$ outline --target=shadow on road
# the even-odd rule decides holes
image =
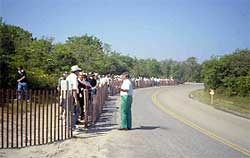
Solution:
[[[132,130],[152,130],[157,129],[162,127],[158,126],[139,126],[141,127],[132,128]]]
[[[101,116],[98,119],[96,123],[96,124],[91,125],[88,129],[84,128],[83,126],[78,128],[77,133],[78,134],[74,134],[74,138],[79,139],[93,138],[94,137],[102,136],[113,130],[117,130],[119,128],[117,123],[116,123],[118,112],[117,101],[117,97],[110,97],[103,108]],[[134,130],[147,130],[164,129],[168,129],[163,127],[157,126],[139,126],[137,127],[132,128],[132,132]]]
[[[103,107],[102,113],[95,124],[91,125],[88,129],[84,128],[83,126],[78,128],[77,132],[78,133],[74,135],[74,138],[79,139],[83,139],[95,137],[103,135],[112,130],[117,129],[116,126],[119,125],[115,123],[116,115],[118,108],[117,106],[116,108],[117,97],[109,97],[104,106]]]

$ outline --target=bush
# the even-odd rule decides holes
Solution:
[[[30,90],[31,89],[43,89],[47,88],[52,89],[56,87],[57,86],[56,83],[57,83],[55,78],[50,75],[46,74],[40,70],[36,70],[36,69],[32,71],[28,71],[27,74],[28,82]]]
[[[236,95],[241,96],[250,96],[250,50],[235,50],[237,51],[232,54],[226,55],[219,57],[213,57],[209,60],[204,62],[202,68],[202,75],[203,79],[206,89],[208,89],[212,88],[217,90],[217,92],[225,95],[228,96]]]

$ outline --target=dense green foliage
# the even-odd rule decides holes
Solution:
[[[234,53],[229,55],[225,55],[221,57],[213,57],[209,60],[204,62],[202,65],[202,74],[206,89],[207,88],[212,88],[216,89],[218,93],[222,93],[228,96],[234,95],[245,96],[250,96],[250,50],[236,50]]]
[[[17,26],[5,24],[0,17],[0,69],[0,88],[12,88],[16,87],[16,79],[17,66],[22,65],[25,69],[27,73],[30,88],[51,88],[56,87],[58,77],[65,71],[69,71],[71,66],[77,64],[86,72],[96,72],[100,74],[120,74],[125,71],[129,71],[134,77],[145,77],[174,78],[184,81],[199,82],[204,81],[206,88],[215,88],[219,92],[229,95],[237,95],[244,96],[249,95],[250,87],[250,50],[238,50],[232,54],[219,57],[213,57],[209,60],[205,61],[202,65],[198,63],[196,57],[191,57],[181,62],[176,61],[169,59],[158,61],[154,59],[139,59],[114,51],[109,44],[104,43],[96,37],[87,35],[68,37],[65,43],[53,43],[53,38],[45,38],[37,39],[33,37],[31,33]]]
[[[16,87],[16,72],[17,66],[22,65],[27,72],[30,88],[52,88],[56,86],[58,78],[62,72],[69,71],[71,66],[77,64],[86,72],[97,72],[100,74],[120,74],[125,71],[129,71],[134,77],[165,77],[169,78],[171,77],[187,81],[200,81],[199,73],[201,65],[197,63],[196,57],[192,57],[183,62],[179,62],[171,60],[158,61],[154,59],[137,59],[137,58],[124,55],[111,49],[110,45],[104,43],[96,37],[87,35],[69,37],[65,43],[59,43],[53,44],[53,40],[50,38],[45,38],[39,39],[33,38],[31,33],[19,27],[6,24],[0,20],[0,42],[1,46],[0,48],[1,56],[0,60],[1,70],[0,77],[1,79],[0,88]]]

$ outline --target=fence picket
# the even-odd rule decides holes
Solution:
[[[2,113],[1,118],[2,118],[1,127],[2,128],[1,131],[2,137],[1,135],[1,140],[2,144],[1,147],[4,148],[4,102],[3,89],[1,92],[1,115]]]

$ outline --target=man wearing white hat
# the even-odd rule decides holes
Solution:
[[[82,70],[77,66],[79,65],[75,65],[71,67],[71,73],[66,79],[68,82],[69,87],[69,91],[73,92],[72,93],[72,95],[74,99],[73,111],[72,122],[72,127],[73,131],[75,129],[75,125],[78,117],[77,114],[76,106],[79,106],[77,94],[79,93],[78,84],[78,78],[77,80],[79,72],[80,71]]]

